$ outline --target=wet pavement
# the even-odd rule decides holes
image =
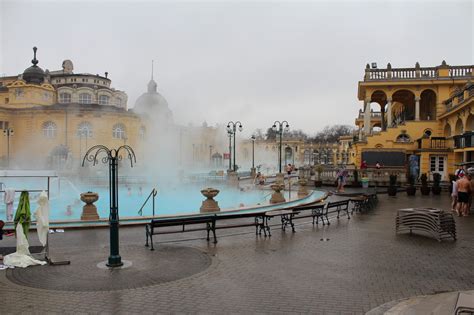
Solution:
[[[354,213],[350,220],[342,216],[339,220],[332,218],[329,226],[313,226],[309,218],[296,220],[296,233],[279,231],[278,226],[272,226],[272,237],[256,236],[253,227],[218,230],[218,244],[205,241],[205,231],[155,236],[156,251],[151,253],[145,246],[145,230],[143,226],[122,228],[120,232],[122,258],[133,263],[128,269],[107,271],[96,266],[108,257],[108,229],[71,230],[50,235],[51,252],[64,255],[72,262],[70,266],[46,266],[0,271],[0,285],[1,313],[32,312],[47,313],[118,313],[285,313],[292,312],[337,314],[364,313],[382,304],[415,296],[462,290],[472,290],[474,286],[474,216],[463,218],[456,217],[458,240],[439,242],[432,238],[419,235],[395,234],[396,209],[421,206],[449,209],[449,194],[445,191],[442,196],[424,196],[408,197],[403,192],[394,197],[379,194],[379,203],[375,209],[366,213]],[[14,237],[0,241],[0,246],[14,246]],[[35,246],[38,238],[32,234],[30,238]]]

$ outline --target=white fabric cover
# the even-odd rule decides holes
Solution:
[[[6,205],[6,217],[7,221],[12,221],[13,219],[13,209],[15,197],[15,189],[10,188],[6,188],[8,189],[5,189],[4,197],[4,201]]]
[[[28,241],[23,231],[23,228],[21,224],[18,224],[16,229],[17,245],[17,252],[4,256],[3,261],[4,265],[12,267],[19,267],[24,268],[33,265],[45,265],[47,262],[37,260],[32,257],[29,251],[29,246]]]
[[[36,224],[37,232],[39,240],[43,246],[46,246],[47,241],[47,237],[49,229],[49,210],[50,210],[48,197],[46,192],[44,190],[40,195],[38,201],[38,207],[36,211],[35,210]]]

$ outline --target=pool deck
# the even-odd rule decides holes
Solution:
[[[456,218],[458,241],[439,241],[419,235],[395,234],[396,209],[411,207],[435,207],[448,209],[450,204],[448,193],[444,191],[442,196],[417,196],[411,199],[401,192],[395,198],[380,194],[378,207],[370,212],[354,214],[350,220],[332,218],[329,226],[314,226],[306,219],[296,220],[296,233],[284,232],[272,227],[272,237],[256,236],[252,227],[218,231],[218,244],[205,241],[205,232],[159,235],[156,239],[157,249],[152,252],[144,247],[145,236],[144,227],[125,227],[120,230],[122,259],[132,262],[131,268],[101,272],[96,265],[108,257],[108,229],[72,230],[50,235],[51,253],[61,254],[71,260],[70,266],[46,266],[0,271],[0,296],[2,300],[1,313],[179,313],[287,313],[362,314],[382,305],[393,307],[403,299],[446,292],[474,290],[474,217]],[[5,237],[0,246],[15,246],[14,237]],[[390,309],[386,307],[373,310],[372,314],[378,314]],[[31,234],[32,245],[37,245],[37,237]],[[195,262],[186,266],[186,260]],[[341,196],[331,196],[332,201]]]

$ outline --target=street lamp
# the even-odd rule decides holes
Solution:
[[[281,153],[282,146],[282,138],[283,132],[288,131],[289,131],[289,125],[287,121],[281,121],[283,122],[277,121],[275,121],[272,127],[272,130],[278,133],[279,137],[279,156],[278,154],[279,162],[279,173],[282,173],[281,166],[282,156],[281,158],[282,152]]]
[[[229,173],[232,169],[232,161],[231,157],[232,151],[232,133],[228,130],[227,129],[227,134],[229,138],[229,157],[228,155],[229,161],[229,166],[228,171]]]
[[[4,136],[8,137],[7,138],[7,167],[9,167],[10,163],[10,137],[13,136],[14,132],[15,131],[11,128],[7,128],[2,132],[4,132]]]
[[[236,142],[236,134],[237,130],[241,132],[243,128],[241,123],[240,121],[236,121],[235,123],[232,121],[230,121],[227,126],[227,130],[231,137],[232,135],[233,137],[233,171],[236,172],[236,148],[235,150]]]
[[[209,145],[209,151],[210,149],[209,158],[209,164],[212,165],[212,153],[213,145]]]
[[[252,146],[252,163],[251,174],[253,177],[256,172],[255,167],[254,161],[255,163],[255,155],[254,150],[255,142],[256,138],[255,135],[253,135],[251,136]]]
[[[119,190],[118,183],[118,161],[122,159],[122,156],[127,156],[130,161],[131,168],[136,162],[136,157],[132,148],[127,145],[123,145],[116,149],[110,149],[103,145],[95,145],[89,149],[84,156],[82,163],[83,168],[86,161],[90,162],[95,165],[102,161],[102,163],[108,163],[109,167],[109,187],[110,209],[109,219],[110,235],[110,252],[107,264],[108,267],[119,267],[123,265],[119,251],[119,213],[118,194]],[[97,159],[98,156],[105,153],[106,156],[100,159]]]

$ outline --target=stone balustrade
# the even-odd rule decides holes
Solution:
[[[389,62],[386,69],[371,68],[367,64],[365,71],[364,81],[373,81],[396,80],[415,80],[436,79],[444,77],[453,78],[466,78],[473,77],[473,65],[459,66],[448,66],[444,61],[441,66],[435,67],[422,67],[417,63],[414,68],[392,68]],[[445,75],[439,72],[440,69],[446,69],[450,70]]]

